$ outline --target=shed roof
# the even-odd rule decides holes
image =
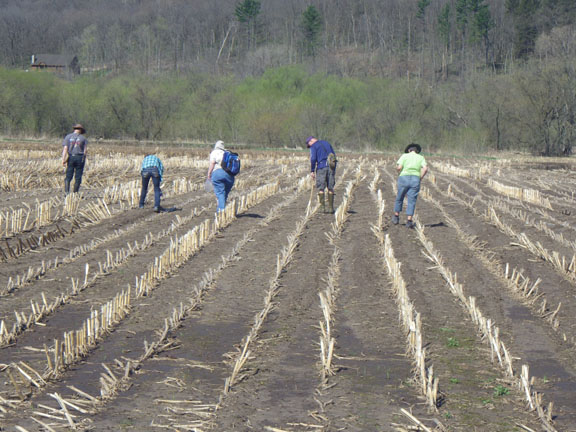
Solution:
[[[49,66],[60,66],[67,67],[71,65],[76,56],[71,54],[35,54],[34,57],[34,63],[32,63],[32,66],[38,66],[42,65]]]

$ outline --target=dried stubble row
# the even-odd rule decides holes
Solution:
[[[515,372],[510,354],[504,343],[499,337],[499,329],[491,319],[485,317],[476,304],[476,299],[471,296],[466,298],[462,285],[458,283],[455,275],[446,267],[442,258],[430,240],[426,236],[423,227],[417,219],[416,224],[417,236],[427,252],[426,257],[435,264],[437,270],[447,282],[450,290],[455,297],[459,299],[462,305],[468,312],[482,339],[487,341],[491,349],[492,363],[497,359],[499,364],[504,372],[510,379],[514,379],[519,389],[523,392],[530,411],[536,411],[543,427],[548,432],[555,432],[556,430],[552,424],[552,402],[546,409],[543,405],[542,395],[533,388],[533,379],[529,378],[527,365],[522,365],[522,371],[520,376]]]
[[[471,210],[475,215],[480,216],[506,234],[519,241],[520,245],[539,257],[549,262],[565,277],[572,281],[576,280],[576,253],[570,260],[556,251],[549,251],[538,242],[531,241],[525,233],[517,233],[498,216],[497,209],[516,218],[525,224],[545,233],[553,240],[563,245],[572,249],[576,246],[572,241],[566,240],[562,234],[558,234],[549,229],[543,221],[537,223],[524,212],[517,210],[513,210],[499,200],[491,200],[487,203],[483,203],[487,208],[484,213],[479,212],[475,206],[476,198],[470,202],[458,196],[454,191],[463,194],[463,192],[458,190],[452,183],[448,188],[446,192],[441,192],[448,195]],[[553,223],[561,225],[567,228],[576,229],[568,223],[557,220],[546,213],[541,209],[535,209],[537,213]]]
[[[524,276],[523,271],[515,268],[511,269],[509,263],[504,264],[494,257],[494,255],[486,252],[484,246],[477,238],[466,233],[454,219],[438,201],[434,199],[428,199],[444,216],[448,224],[456,230],[460,238],[474,253],[486,267],[490,269],[492,273],[498,276],[505,282],[505,286],[513,293],[520,296],[524,304],[528,306],[535,311],[538,316],[542,318],[551,325],[553,329],[558,330],[560,325],[558,319],[558,313],[562,304],[560,302],[554,311],[550,311],[544,293],[540,293],[539,286],[542,280],[539,278],[533,283],[528,277]],[[458,201],[459,197],[454,196],[452,193],[448,193],[444,196]],[[440,193],[444,193],[433,183],[433,188]],[[565,333],[563,338],[567,340]]]
[[[86,263],[84,281],[81,286],[78,280],[71,278],[72,288],[58,295],[52,303],[48,304],[44,293],[41,294],[42,302],[30,300],[31,308],[27,315],[24,311],[14,311],[16,318],[10,331],[6,330],[11,325],[5,324],[5,320],[0,321],[0,348],[16,341],[18,335],[31,328],[35,324],[42,321],[46,316],[50,315],[61,306],[68,303],[71,299],[95,283],[100,277],[109,273],[123,264],[130,258],[134,256],[139,252],[146,250],[159,240],[169,235],[201,214],[207,209],[200,209],[194,208],[189,216],[183,218],[179,216],[173,221],[169,228],[163,229],[155,235],[151,233],[147,234],[142,242],[135,241],[133,245],[128,243],[126,248],[121,248],[114,253],[107,250],[105,260],[97,263],[98,270],[89,280],[89,264]]]
[[[82,199],[81,194],[70,194],[66,199],[61,210],[53,211],[55,207],[63,204],[57,198],[45,203],[40,203],[37,208],[22,212],[14,212],[6,217],[3,221],[4,237],[22,233],[33,228],[37,228],[51,224],[56,224],[56,229],[45,232],[37,236],[31,236],[23,241],[22,238],[18,238],[15,246],[10,245],[9,241],[5,238],[5,248],[0,248],[0,260],[6,261],[11,258],[16,258],[26,252],[48,244],[67,235],[57,224],[67,218],[72,226],[67,234],[71,234],[75,228],[96,223],[113,215],[106,203],[99,199],[95,202],[87,203],[83,209],[79,210],[79,204]],[[29,224],[30,215],[35,215]]]
[[[46,346],[47,360],[46,372],[42,375],[45,380],[59,376],[64,369],[84,357],[114,325],[118,324],[129,312],[130,290],[120,293],[103,307],[104,319],[97,315],[91,315],[79,330],[64,333],[64,340],[61,344],[57,339],[54,344],[54,361],[51,360]],[[216,235],[217,231],[230,224],[236,218],[236,205],[234,201],[223,211],[218,213],[214,221],[207,220],[178,239],[173,240],[168,248],[160,257],[156,257],[154,263],[146,274],[137,280],[135,297],[149,294],[150,290],[163,278],[167,277],[172,271],[181,265]],[[260,188],[260,192],[254,194],[247,205],[255,205],[279,190],[277,182],[272,185],[266,185]],[[17,391],[22,387],[33,385],[39,389],[38,382],[32,382],[25,376],[21,376],[22,382],[12,381]],[[15,404],[7,402],[7,406],[13,408]],[[0,399],[0,406],[4,403]]]
[[[12,279],[9,279],[7,288],[8,292],[22,285],[38,275],[45,274],[46,266],[43,261],[41,268],[35,272],[31,269],[20,279],[18,276],[15,283]],[[70,253],[70,260],[73,256],[77,256],[79,254],[84,254],[90,248],[95,246],[93,240],[89,246],[83,246],[77,247],[72,251]],[[290,178],[296,174],[296,169],[289,172],[283,166],[282,171],[287,173],[287,176]],[[34,243],[30,246],[36,248],[38,245],[37,243]],[[18,250],[11,255],[17,256]],[[53,267],[57,267],[57,262],[55,262]],[[21,249],[24,250],[25,246],[23,245]],[[252,181],[248,183],[255,183]],[[74,195],[70,195],[71,198]],[[9,250],[12,251],[11,247]],[[50,266],[48,264],[48,269]]]
[[[552,209],[550,199],[543,197],[539,190],[510,186],[497,181],[489,176],[493,171],[491,164],[485,164],[477,167],[462,168],[438,161],[434,161],[434,168],[443,173],[462,178],[470,178],[481,181],[488,176],[488,179],[485,184],[492,189],[500,194],[522,201],[538,205],[548,209]]]
[[[26,273],[21,276],[11,277],[9,278],[6,289],[0,292],[0,296],[5,295],[28,283],[33,279],[37,279],[45,274],[48,269],[56,268],[60,265],[72,262],[74,258],[84,255],[91,250],[103,243],[119,237],[130,230],[128,228],[123,230],[116,230],[114,234],[110,235],[103,239],[92,240],[90,243],[76,247],[70,252],[68,257],[61,260],[57,258],[53,261],[46,263],[43,260],[41,264],[35,271],[31,266]],[[195,184],[190,182],[185,187],[183,182],[177,186],[175,181],[174,193],[184,193],[195,189]],[[288,180],[294,178],[300,170],[293,168],[289,170],[284,166],[280,169],[285,175]],[[134,229],[139,225],[156,217],[151,215],[151,217],[132,225],[130,229]],[[245,200],[244,195],[240,195],[240,212],[245,206],[244,202]],[[208,209],[204,207],[193,215],[198,216]],[[245,181],[244,184],[248,185],[254,183],[254,178],[250,181]],[[185,204],[196,198],[192,198],[184,203]],[[237,184],[235,189],[240,189]],[[179,215],[175,219],[180,220]]]
[[[549,199],[542,197],[539,190],[519,188],[506,185],[489,178],[487,182],[487,185],[497,192],[504,195],[523,201],[538,205],[549,209],[553,209]]]
[[[257,339],[259,331],[273,307],[273,301],[278,293],[279,287],[279,280],[283,271],[293,259],[293,255],[298,245],[300,236],[302,235],[306,226],[312,217],[318,210],[318,205],[310,212],[307,211],[297,223],[294,231],[288,235],[288,242],[277,256],[277,262],[275,274],[271,279],[269,283],[269,288],[265,296],[263,309],[258,312],[254,318],[254,323],[250,331],[241,343],[241,347],[235,355],[235,360],[233,360],[232,372],[225,382],[223,393],[225,395],[244,377],[240,374],[246,361],[250,355],[250,345]]]
[[[31,266],[23,275],[9,276],[6,288],[0,291],[0,296],[5,296],[33,281],[41,279],[49,271],[58,268],[59,266],[71,263],[75,260],[102,245],[108,242],[115,240],[149,222],[157,218],[157,215],[152,215],[142,220],[140,220],[123,229],[118,229],[102,238],[93,239],[89,242],[75,247],[64,257],[57,257],[46,262],[42,260],[41,264],[35,269]],[[190,216],[182,218],[178,215],[175,217],[175,221],[171,225],[171,230],[187,222],[190,218],[199,216],[208,210],[207,206],[200,209],[194,208]],[[198,198],[194,197],[185,201],[183,204],[187,204]]]
[[[164,278],[174,269],[178,267],[201,248],[206,242],[213,238],[217,231],[227,226],[235,219],[237,212],[237,206],[236,201],[232,201],[223,211],[217,213],[213,222],[208,219],[203,223],[191,230],[186,234],[178,239],[171,240],[170,246],[163,254],[156,258],[154,263],[150,265],[149,270],[136,280],[135,292],[137,297],[143,296],[147,296],[160,280]],[[246,197],[241,199],[242,203],[242,211],[263,201],[279,191],[279,183],[276,182],[271,184],[262,186],[246,195]]]
[[[358,166],[354,180],[348,182],[342,197],[341,203],[335,211],[335,220],[332,224],[332,231],[326,234],[330,243],[334,249],[325,281],[326,285],[325,290],[318,293],[320,300],[320,306],[323,313],[324,321],[319,321],[320,331],[320,336],[321,378],[320,391],[328,385],[328,377],[335,374],[332,360],[334,353],[336,340],[332,335],[332,327],[333,317],[335,310],[338,291],[337,286],[340,271],[339,266],[339,262],[341,251],[338,242],[345,224],[349,216],[348,211],[354,190],[362,180],[362,166]]]
[[[421,393],[426,399],[428,407],[435,411],[438,403],[438,378],[434,377],[433,366],[427,366],[427,351],[424,346],[421,325],[421,317],[409,297],[406,285],[401,273],[401,264],[396,260],[389,236],[384,236],[381,230],[381,225],[371,227],[380,244],[383,261],[392,284],[392,290],[395,295],[397,305],[399,309],[399,317],[406,336],[408,348],[415,366],[415,377]],[[385,208],[385,203],[380,190],[373,194],[379,213],[379,220],[382,219]]]
[[[542,220],[536,221],[534,217],[530,216],[526,211],[511,207],[508,203],[501,200],[493,200],[490,205],[503,213],[507,214],[520,221],[525,225],[532,227],[545,234],[553,240],[562,245],[575,251],[576,253],[576,241],[567,239],[562,233],[558,233],[554,230],[548,227],[548,223]],[[567,221],[564,223],[570,225]],[[539,213],[537,214],[541,215],[543,214]]]
[[[83,398],[85,403],[90,405],[94,409],[114,398],[117,393],[127,386],[127,382],[135,371],[140,369],[144,361],[170,347],[172,343],[168,341],[168,333],[177,329],[190,312],[196,309],[200,305],[207,290],[211,287],[221,271],[231,263],[246,244],[250,242],[255,232],[264,226],[268,225],[279,216],[280,209],[293,202],[306,186],[307,182],[300,182],[297,192],[281,203],[272,208],[267,216],[260,222],[258,227],[252,229],[234,246],[229,254],[222,257],[222,262],[215,268],[206,271],[198,284],[191,291],[195,294],[189,300],[187,305],[181,304],[179,308],[175,308],[171,315],[165,319],[165,326],[157,332],[161,336],[154,342],[150,343],[144,342],[144,353],[136,360],[116,359],[114,362],[124,375],[117,379],[115,375],[110,369],[106,367],[106,373],[101,375],[101,393],[98,398],[91,396],[74,387],[68,387],[77,395]],[[187,413],[199,416],[203,419],[209,418],[218,406],[213,404],[195,404]],[[188,428],[198,427],[206,422],[204,420],[187,423]],[[65,418],[59,418],[62,422]]]
[[[475,215],[482,216],[486,221],[495,226],[501,231],[512,238],[516,240],[518,244],[530,252],[535,256],[548,262],[564,277],[572,283],[576,283],[576,253],[569,259],[556,251],[551,251],[547,249],[538,241],[534,242],[524,233],[518,233],[509,225],[504,222],[498,214],[495,206],[489,203],[485,204],[487,208],[485,213],[481,214],[476,208],[473,202],[467,202],[463,199],[448,191],[447,194],[473,211]]]
[[[546,176],[541,176],[540,172],[536,173],[537,178],[535,182],[526,176],[530,173],[525,170],[521,169],[510,174],[509,180],[520,185],[525,184],[540,191],[541,194],[546,196],[553,208],[557,209],[566,206],[573,207],[575,194],[573,191],[574,182],[570,177],[570,171],[564,169],[561,175],[557,175],[552,171],[546,171]]]
[[[61,187],[61,181],[57,177],[62,175],[62,166],[59,158],[54,156],[54,152],[36,152],[42,156],[32,160],[27,155],[31,154],[27,151],[18,152],[12,151],[0,150],[0,155],[10,154],[11,158],[4,158],[4,163],[0,164],[2,173],[0,177],[0,188],[6,191],[13,191],[43,188],[56,188]],[[135,177],[140,169],[142,156],[120,152],[114,153],[100,151],[95,147],[89,158],[84,180],[85,187],[98,187],[113,186],[119,177]],[[207,167],[207,154],[202,156],[169,156],[162,151],[158,153],[165,166],[170,167],[170,171],[186,170],[201,170],[203,174]],[[286,166],[303,165],[306,158],[299,156],[292,155],[275,159],[275,166]],[[243,170],[248,170],[264,160],[261,156],[244,153],[242,157]]]
[[[0,210],[0,237],[8,237],[36,228],[40,228],[53,222],[64,216],[69,207],[58,197],[54,197],[42,202],[37,199],[34,208],[25,203],[19,208],[12,208],[4,210]]]
[[[71,194],[66,197],[66,205],[65,209],[69,209],[67,215],[65,210],[60,214],[51,218],[52,223],[65,216],[72,216],[71,221],[77,227],[94,224],[117,214],[117,211],[113,211],[107,206],[113,202],[106,199],[97,198],[96,202],[89,202],[80,210],[79,205],[82,199],[82,194]],[[26,251],[45,245],[60,238],[66,236],[57,225],[57,230],[44,233],[37,239],[33,236],[27,239],[25,244],[20,238],[14,248],[6,239],[5,252],[0,246],[0,260],[6,260],[17,257]],[[236,186],[236,190],[250,187],[261,183],[261,177],[254,176],[245,180],[239,181]],[[136,182],[131,182],[131,192],[127,193],[126,197],[135,201],[130,205],[134,208],[137,204],[139,195],[139,191],[136,186]],[[124,210],[124,204],[122,204],[120,211]],[[294,170],[289,174],[294,175]],[[77,213],[71,214],[72,210]],[[25,220],[21,216],[19,219]],[[111,199],[109,195],[107,199]]]
[[[250,346],[257,340],[260,329],[274,305],[273,301],[279,290],[279,280],[283,271],[293,259],[293,255],[298,245],[299,238],[303,233],[306,226],[319,209],[318,203],[314,200],[314,196],[311,195],[307,208],[301,220],[297,223],[295,231],[288,236],[288,243],[282,250],[277,259],[276,271],[274,276],[269,283],[269,288],[265,296],[263,309],[255,316],[253,325],[250,331],[240,344],[241,348],[236,352],[228,355],[233,363],[231,373],[225,382],[223,392],[223,398],[227,395],[233,387],[246,377],[242,372],[246,362],[251,356]],[[334,342],[329,341],[325,347],[325,355],[322,356],[325,365],[329,358],[331,363],[334,346]],[[314,190],[314,185],[306,181],[304,184]],[[346,177],[349,169],[347,167],[342,175],[342,179]],[[218,407],[218,410],[223,400],[221,398]],[[215,421],[212,418],[210,422]]]

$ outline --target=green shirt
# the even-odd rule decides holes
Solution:
[[[397,162],[397,165],[401,165],[403,167],[400,176],[413,175],[420,176],[421,172],[421,168],[427,166],[425,158],[416,152],[413,151],[408,153],[404,153]]]

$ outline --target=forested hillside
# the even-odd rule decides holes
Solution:
[[[543,154],[562,154],[570,150],[576,115],[576,2],[572,0],[109,0],[4,0],[0,5],[0,64],[7,69],[0,71],[0,134],[58,135],[77,119],[89,124],[92,134],[108,138],[210,140],[218,137],[265,146],[292,146],[300,144],[302,134],[331,132],[332,139],[351,148],[400,148],[408,140],[427,141],[430,148],[504,149],[520,148]],[[33,53],[77,54],[82,68],[81,77],[71,81],[49,76],[24,76]]]
[[[428,77],[451,72],[458,73],[483,65],[495,68],[505,67],[513,58],[525,58],[535,51],[538,36],[559,28],[539,50],[569,49],[554,44],[567,38],[561,27],[575,22],[576,2],[572,0],[50,0],[4,0],[1,7],[0,28],[0,61],[2,65],[25,67],[33,53],[74,53],[80,56],[83,67],[89,70],[106,67],[115,70],[138,69],[144,71],[194,70],[202,72],[227,71],[242,75],[261,73],[267,68],[296,63],[313,63],[317,69],[349,75],[401,76],[407,73]]]

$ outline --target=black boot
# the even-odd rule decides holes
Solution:
[[[80,187],[80,183],[79,182],[75,182],[73,190],[74,193],[77,193],[78,192]]]
[[[70,192],[70,180],[65,180],[65,194],[69,194]]]

